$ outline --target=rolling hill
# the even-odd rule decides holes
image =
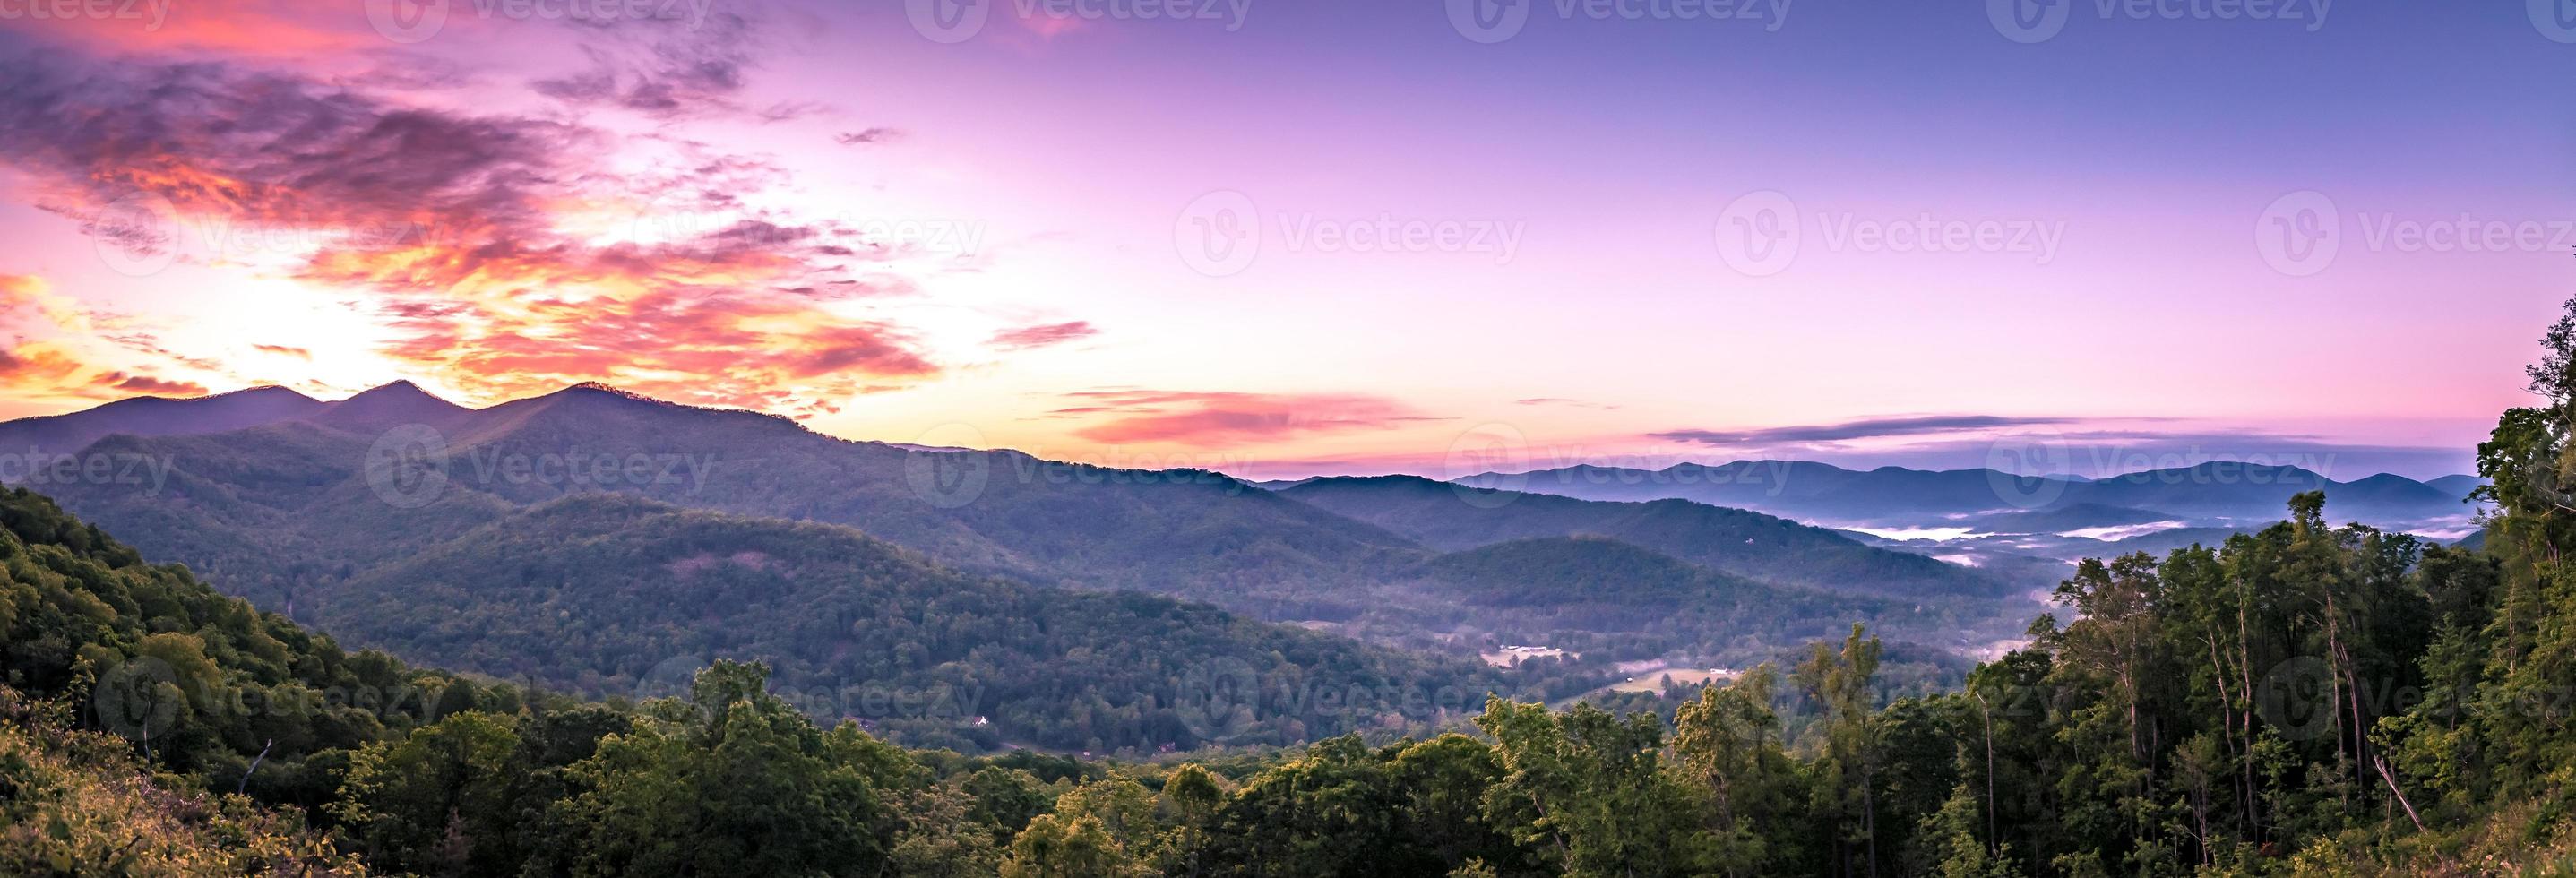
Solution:
[[[115,401],[77,412],[0,422],[0,453],[70,454],[108,435],[167,436],[223,432],[311,415],[327,405],[285,387],[263,386],[199,398],[136,397]]]
[[[844,527],[685,510],[638,497],[596,492],[541,503],[352,579],[312,617],[316,625],[355,642],[382,646],[411,660],[465,668],[589,695],[634,693],[661,669],[722,658],[759,659],[773,667],[772,684],[823,716],[862,717],[906,740],[997,747],[1007,740],[1063,749],[1203,745],[1214,730],[1186,715],[1188,677],[1217,667],[1266,682],[1294,680],[1344,691],[1486,692],[1502,682],[1467,662],[1414,656],[1158,596],[1048,588],[945,570],[920,555]],[[1224,734],[1225,743],[1283,743],[1376,726],[1379,717],[1358,712],[1269,712]],[[1425,729],[1445,718],[1418,716]]]
[[[863,719],[895,739],[972,750],[1018,743],[1070,751],[1293,742],[1358,729],[1422,732],[1448,720],[1439,707],[1471,710],[1487,691],[1517,692],[1501,675],[1463,657],[1422,656],[1243,617],[1207,605],[1130,592],[1085,592],[961,574],[845,527],[726,516],[608,492],[589,492],[503,513],[444,538],[418,536],[399,560],[374,564],[300,607],[300,615],[345,641],[545,690],[641,698],[718,658],[766,662],[777,686],[820,719]],[[0,496],[0,520],[25,539],[75,543],[149,584],[150,593],[114,600],[152,606],[206,603],[202,616],[251,618],[248,604],[216,594],[182,568],[144,565],[142,555],[67,517],[39,494],[15,489]],[[75,601],[59,613],[42,605],[45,589],[21,595],[0,575],[0,631],[72,612],[113,612],[117,604]],[[1311,705],[1298,688],[1421,696],[1405,710]],[[60,670],[72,662],[62,645],[25,637],[7,645],[12,665]],[[266,639],[236,645],[207,641],[209,649],[283,656],[288,620],[265,615]],[[272,657],[272,676],[309,670],[292,657]],[[62,572],[33,579],[107,575],[66,561]],[[1211,694],[1221,694],[1248,712],[1210,713]]]
[[[633,686],[639,662],[732,650],[773,659],[785,685],[852,677],[964,686],[944,665],[977,654],[988,672],[1036,661],[1021,649],[1074,633],[993,622],[905,584],[990,596],[1004,618],[1098,619],[1094,641],[1061,645],[1107,655],[1129,640],[1182,656],[1238,655],[1214,641],[1186,644],[1106,615],[1183,613],[1139,591],[1228,609],[1225,626],[1281,621],[1462,660],[1495,639],[1557,637],[1614,657],[1715,650],[1828,634],[1863,619],[1922,642],[1951,644],[1964,628],[2006,624],[2008,588],[1972,571],[1760,514],[1679,501],[1620,505],[1523,494],[1491,509],[1458,502],[1454,486],[1417,479],[1365,486],[1325,479],[1276,493],[1213,472],[1110,469],[1046,461],[1015,452],[920,448],[828,438],[775,415],[669,404],[594,384],[471,410],[400,383],[229,432],[104,436],[90,454],[160,462],[167,476],[147,484],[93,480],[45,486],[65,507],[126,537],[150,558],[180,561],[226,590],[352,638],[421,659],[593,693]],[[750,570],[682,551],[689,540],[720,532],[811,563]],[[876,628],[862,608],[914,617],[915,628],[961,625],[907,665],[867,652],[905,632]],[[1545,584],[1464,575],[1509,551],[1550,558],[1559,577]],[[1027,698],[1017,729],[1082,693],[1065,689]],[[1141,719],[1104,739],[1176,741]],[[1144,685],[1103,666],[1095,676],[1134,691]],[[1379,678],[1456,676],[1425,665]],[[1134,703],[1111,697],[1094,714],[1122,716]],[[1030,673],[972,678],[1007,690]],[[811,628],[829,619],[849,630],[838,640]],[[877,589],[808,591],[846,579]],[[1524,600],[1489,600],[1502,585],[1523,590]],[[1360,486],[1392,491],[1355,506]],[[1269,630],[1229,627],[1237,643]]]
[[[2432,484],[2382,473],[2344,483],[2300,467],[2220,462],[2126,473],[2102,478],[2017,476],[1988,469],[1929,471],[1890,467],[1859,471],[1811,462],[1739,461],[1721,465],[1682,464],[1660,470],[1578,466],[1519,473],[1484,473],[1457,480],[1471,486],[1615,501],[1686,499],[1841,526],[1933,526],[1962,517],[2022,511],[2060,511],[2077,508],[2146,510],[2179,518],[2236,520],[2251,524],[2274,520],[2291,495],[2313,489],[2327,492],[2330,517],[2399,527],[2458,518],[2474,511],[2462,502],[2473,478],[2447,477]]]
[[[1334,585],[1430,554],[1402,538],[1203,470],[1137,471],[1054,463],[1011,451],[929,451],[822,436],[776,415],[675,405],[588,384],[478,410],[457,408],[406,385],[391,385],[293,417],[223,433],[108,437],[90,448],[103,456],[168,462],[166,484],[78,482],[46,487],[69,507],[126,535],[156,557],[182,558],[265,604],[279,606],[306,586],[482,525],[514,508],[583,492],[613,491],[711,511],[849,526],[924,553],[951,567],[1051,584],[1130,589],[1202,598],[1281,619],[1332,614]]]
[[[1614,539],[1590,535],[1513,539],[1447,554],[1423,565],[1422,578],[1431,594],[1475,609],[1478,624],[1506,633],[1506,642],[1569,645],[1606,650],[1613,658],[1649,658],[1673,652],[1701,658],[1757,661],[1783,646],[1833,636],[1856,619],[1872,619],[1881,629],[1926,639],[1940,638],[1946,618],[1893,601],[1766,584],[1727,574]],[[1661,647],[1641,651],[1603,633],[1635,634],[1626,641]]]
[[[1838,533],[1755,512],[1677,500],[1638,502],[1593,501],[1542,494],[1475,490],[1413,476],[1317,478],[1279,492],[1284,496],[1401,534],[1435,547],[1453,551],[1532,537],[1604,536],[1739,577],[1865,596],[1995,597],[2010,589],[1978,572],[1925,557],[1868,546]]]

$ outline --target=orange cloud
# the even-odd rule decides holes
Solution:
[[[138,394],[201,396],[208,390],[199,383],[132,374],[91,362],[71,346],[56,341],[32,341],[0,349],[0,384],[11,396],[26,399],[102,400]]]
[[[210,3],[181,0],[135,0],[99,5],[91,13],[44,20],[47,35],[96,52],[191,52],[262,56],[285,59],[308,59],[335,53],[396,46],[372,28],[360,4],[312,0],[228,0]]]
[[[88,318],[69,299],[53,292],[42,278],[32,275],[0,275],[0,325],[14,325],[33,321],[49,329],[85,332]]]
[[[381,353],[464,392],[500,397],[594,379],[681,401],[808,414],[835,411],[846,399],[940,371],[905,329],[864,314],[865,301],[887,287],[871,268],[900,253],[834,221],[798,222],[746,206],[785,177],[759,157],[716,155],[678,138],[627,138],[548,115],[470,115],[440,111],[289,73],[216,64],[83,66],[52,57],[0,59],[0,74],[23,87],[0,97],[0,157],[52,191],[49,205],[106,242],[140,253],[212,237],[294,243],[294,251],[270,254],[293,278],[355,293],[394,332]],[[694,64],[695,90],[660,92],[720,100],[736,74]],[[699,56],[730,64],[739,53],[714,47]],[[630,86],[660,74],[620,72]]]

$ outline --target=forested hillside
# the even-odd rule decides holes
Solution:
[[[0,685],[0,875],[113,875],[140,878],[193,878],[210,875],[298,875],[328,878],[366,874],[356,857],[289,815],[262,809],[247,800],[172,788],[142,773],[143,765],[121,737],[69,728],[67,704],[32,704],[14,689]]]
[[[2499,507],[2482,550],[2458,550],[2323,518],[2324,496],[2298,495],[2281,523],[2210,546],[2087,562],[2057,590],[2071,614],[2032,626],[2030,645],[1978,668],[1960,691],[1888,697],[1880,679],[1885,647],[1862,631],[1687,698],[1670,719],[1490,699],[1469,734],[1374,745],[1356,737],[1203,764],[966,757],[886,746],[852,722],[825,730],[766,688],[763,668],[721,662],[697,676],[688,695],[628,709],[409,669],[380,655],[356,654],[159,566],[22,491],[0,504],[8,683],[86,725],[124,734],[141,758],[218,791],[234,785],[271,808],[297,808],[336,844],[382,870],[437,874],[606,875],[1706,875],[2173,875],[2554,874],[2570,867],[2567,800],[2576,743],[2561,695],[2576,686],[2576,586],[2557,560],[2576,545],[2568,424],[2576,422],[2576,311],[2533,381],[2549,404],[2507,412],[2479,457]],[[1563,546],[1445,562],[1510,568],[1539,588]],[[1612,544],[1649,588],[1702,588],[1686,568]],[[689,567],[760,567],[697,549],[686,535],[738,526],[711,518],[656,551]],[[1271,704],[1255,696],[1223,715],[1258,720]],[[592,499],[538,510],[579,521]],[[530,539],[582,539],[532,521]]]
[[[1856,619],[1872,619],[1918,636],[1939,637],[1950,618],[1893,601],[1766,584],[1725,574],[1610,538],[1590,536],[1522,538],[1445,555],[1423,565],[1420,591],[1428,601],[1452,607],[1447,617],[1495,631],[1502,643],[1545,644],[1591,656],[1635,661],[1682,654],[1715,663],[1760,661],[1817,638],[1832,636]],[[1419,616],[1444,621],[1427,607]]]
[[[791,693],[820,718],[859,717],[907,742],[977,750],[1017,744],[1102,752],[1297,742],[1367,727],[1388,732],[1434,728],[1514,683],[1466,658],[1440,660],[1360,645],[1345,638],[1243,618],[1210,606],[1141,593],[1076,591],[948,572],[918,555],[845,528],[705,513],[620,494],[590,493],[547,502],[495,522],[418,556],[356,577],[313,615],[319,627],[390,648],[412,660],[482,672],[585,694],[630,694],[718,658],[767,661],[773,687]],[[1336,710],[1211,724],[1189,714],[1193,686],[1204,686],[1212,668],[1277,687],[1338,692],[1448,691],[1450,716],[1433,707],[1378,715]]]
[[[1450,694],[1454,713],[1488,689],[1556,701],[1618,680],[1617,663],[1748,664],[1861,620],[1908,642],[1961,651],[2015,634],[2034,605],[1992,600],[1995,585],[1969,570],[1752,513],[1686,504],[1596,504],[1530,495],[1536,522],[1481,541],[1439,539],[1454,557],[1386,529],[1209,472],[1105,469],[1047,462],[1012,452],[926,450],[831,439],[767,414],[672,405],[592,385],[469,411],[399,382],[244,430],[104,437],[80,458],[150,463],[150,482],[82,478],[45,487],[62,504],[130,539],[151,559],[184,562],[211,584],[359,644],[454,670],[529,681],[584,695],[634,693],[647,677],[720,656],[764,659],[820,718],[864,717],[901,742],[980,749],[1019,744],[1097,751],[1187,749],[1212,739],[1171,721],[1142,699],[1202,675],[1249,670],[1288,690],[1380,691],[1398,682]],[[1681,552],[1762,576],[1693,567],[1694,588],[1658,587],[1614,547],[1558,540],[1516,550],[1547,555],[1552,582],[1534,583],[1513,564],[1476,563],[1480,549],[1515,537],[1594,532],[1595,525]],[[1234,743],[1298,743],[1360,726],[1344,721],[1272,719],[1218,736]],[[1476,658],[1504,643],[1561,647],[1565,658],[1494,673]],[[1416,520],[1451,515],[1480,528],[1491,511],[1427,482],[1433,502],[1409,508]],[[941,702],[928,718],[839,695],[854,684],[867,695]],[[1443,721],[1441,709],[1405,711],[1416,729]]]
[[[1785,661],[1633,714],[1488,698],[1468,732],[1390,740],[1385,702],[1311,690],[1286,703],[1263,691],[1260,668],[1225,664],[1174,717],[1220,734],[1321,715],[1374,731],[1280,751],[1116,761],[899,749],[852,721],[820,727],[754,665],[716,661],[674,698],[590,703],[507,682],[472,680],[358,653],[141,556],[25,490],[0,498],[0,621],[7,686],[30,704],[0,726],[0,772],[12,821],[42,820],[47,868],[104,874],[98,814],[153,796],[79,751],[68,726],[114,733],[190,808],[139,831],[244,871],[300,875],[354,854],[377,870],[431,875],[1582,876],[1779,875],[1957,876],[2563,874],[2575,867],[2576,733],[2565,694],[2576,690],[2576,579],[2560,560],[2576,547],[2576,302],[2530,385],[2546,403],[2507,411],[2478,456],[2496,512],[2479,549],[2452,548],[2325,518],[2323,493],[2293,496],[2282,522],[2211,545],[2084,562],[2056,591],[2068,613],[2033,624],[2028,645],[1981,666],[1955,691],[1890,690],[1886,646],[1860,628]],[[628,588],[583,570],[619,556],[676,566],[747,608],[779,592],[906,587],[886,580],[924,576],[936,591],[979,586],[911,569],[906,554],[835,530],[831,564],[816,567],[769,535],[798,529],[655,507],[635,498],[586,497],[535,507],[483,557],[425,559],[541,613],[551,589]],[[1465,600],[1590,602],[1589,585],[1551,575],[1558,562],[1628,569],[1641,588],[1718,596],[1733,585],[1624,543],[1537,540],[1429,563],[1425,575],[1466,574]],[[678,606],[671,617],[595,621],[620,637],[676,637],[696,590],[628,596]],[[660,539],[588,532],[585,520],[673,516]],[[580,550],[527,563],[536,542],[575,544]],[[934,617],[888,614],[931,640]],[[904,650],[873,628],[856,649]]]
[[[83,457],[154,462],[168,472],[160,481],[79,480],[47,487],[66,507],[117,531],[156,558],[185,559],[225,586],[273,609],[336,585],[349,573],[479,527],[516,508],[574,494],[613,490],[690,508],[853,527],[967,572],[1003,574],[1035,583],[1138,590],[1199,599],[1278,620],[1347,614],[1361,605],[1336,590],[1429,553],[1399,537],[1203,470],[1122,470],[1049,462],[1011,451],[927,451],[823,436],[778,416],[671,404],[588,384],[478,410],[461,409],[402,385],[376,389],[301,417],[204,435],[114,436],[90,448]]]
[[[2010,591],[2004,583],[1971,569],[1920,556],[1868,546],[1836,533],[1760,513],[1681,500],[1605,502],[1542,494],[1467,488],[1413,476],[1314,478],[1281,491],[1284,495],[1444,549],[1463,549],[1529,537],[1590,535],[1610,537],[1738,576],[1877,597],[1994,598]]]

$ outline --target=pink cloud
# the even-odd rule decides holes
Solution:
[[[1001,350],[1023,350],[1053,345],[1098,335],[1098,330],[1086,321],[1070,321],[1059,323],[1032,325],[1005,330],[994,335],[988,343]]]
[[[1141,390],[1105,390],[1068,394],[1084,404],[1057,410],[1056,414],[1092,416],[1110,415],[1105,421],[1073,431],[1074,435],[1094,441],[1114,444],[1164,442],[1210,447],[1271,441],[1318,433],[1390,428],[1409,422],[1435,420],[1402,403],[1387,398],[1358,394],[1274,394],[1235,392],[1184,392]]]

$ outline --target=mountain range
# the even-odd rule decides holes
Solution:
[[[1281,490],[1283,495],[1393,532],[1435,548],[1454,551],[1532,537],[1589,535],[1615,539],[1737,576],[1836,591],[1879,595],[1998,596],[2000,583],[1973,570],[1920,556],[1879,550],[1832,531],[1806,526],[1766,514],[1679,500],[1636,502],[1589,501],[1560,496],[1468,488],[1414,476],[1314,478]]]
[[[1891,467],[1857,471],[1815,462],[1750,460],[1717,465],[1681,464],[1658,470],[1581,465],[1516,473],[1484,472],[1457,480],[1463,485],[1602,501],[1640,502],[1673,499],[1765,512],[1806,523],[1865,534],[1873,544],[1922,551],[1968,563],[1990,564],[2012,554],[2072,561],[2164,545],[2183,534],[2217,536],[2251,530],[2279,519],[2290,497],[2304,491],[2325,491],[2329,518],[2421,534],[2441,542],[2457,541],[2473,533],[2481,506],[2468,498],[2482,480],[2459,474],[2423,481],[2383,473],[2343,482],[2303,467],[2217,461],[2101,477],[2018,475],[1991,469],[1930,471]],[[2133,544],[2126,541],[2161,533],[2170,535]]]
[[[1122,470],[1048,461],[1011,451],[921,448],[834,439],[770,414],[669,404],[592,383],[475,410],[397,382],[330,403],[267,389],[0,424],[0,435],[48,453],[147,464],[138,478],[43,473],[31,486],[159,561],[179,561],[216,586],[360,644],[470,671],[592,694],[632,693],[666,663],[729,657],[769,660],[784,686],[830,693],[850,680],[899,693],[975,693],[980,712],[883,718],[913,740],[971,749],[1026,743],[1063,749],[1297,740],[1377,719],[1289,714],[1221,724],[1222,736],[1169,721],[1176,686],[1215,667],[1271,686],[1516,693],[1555,699],[1597,688],[1620,661],[1752,661],[1865,620],[1892,637],[1962,652],[2017,629],[2027,608],[2006,599],[2020,584],[1766,515],[1678,501],[1638,504],[1468,491],[1418,478],[1321,484],[1274,492],[1207,470]],[[1565,658],[1488,671],[1474,657],[1502,642],[1564,647]],[[818,709],[866,717],[827,697]]]

